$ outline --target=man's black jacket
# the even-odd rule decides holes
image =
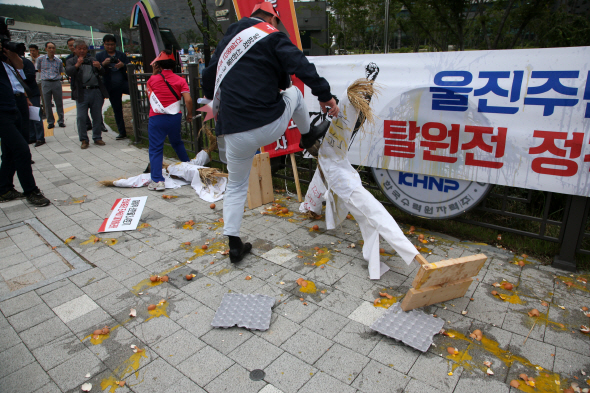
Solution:
[[[29,60],[23,57],[21,57],[23,61],[24,68],[23,69],[25,76],[24,82],[26,83],[28,88],[29,88],[31,93],[30,97],[40,96],[40,92],[36,80],[36,70],[34,64]]]
[[[66,73],[71,79],[71,86],[72,98],[76,101],[81,103],[84,99],[84,94],[86,89],[83,88],[82,73],[80,68],[76,68],[75,64],[77,63],[78,57],[74,56],[66,61],[66,68],[65,66]],[[97,77],[99,88],[104,98],[109,98],[108,93],[102,81],[101,77],[105,72],[102,66],[99,70],[93,66],[92,68]],[[97,60],[88,53],[85,58],[92,62]]]
[[[278,89],[286,89],[289,75],[294,74],[312,89],[312,94],[324,103],[332,98],[328,82],[317,74],[315,66],[308,61],[302,51],[295,46],[283,32],[275,32],[260,40],[242,56],[226,75],[221,84],[221,103],[218,120],[223,124],[222,131],[219,123],[216,127],[216,133],[220,135],[246,131],[269,124],[281,116],[286,108]],[[204,93],[207,98],[213,97],[218,59],[231,39],[241,31],[261,22],[261,19],[245,17],[229,27],[223,39],[218,45],[209,65],[203,72],[203,83]]]
[[[117,88],[122,86],[117,86],[113,85],[111,78],[114,73],[121,73],[120,83],[124,81],[124,84],[127,85],[127,71],[126,66],[116,70],[114,62],[105,67],[105,72],[103,81],[107,89]],[[96,58],[101,64],[105,61],[107,57],[113,57],[121,61],[126,65],[130,63],[130,62],[124,52],[119,51],[115,51],[115,55],[111,56],[106,50],[96,54]]]

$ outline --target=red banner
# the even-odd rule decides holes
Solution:
[[[263,151],[269,153],[270,158],[302,151],[299,147],[300,133],[292,119],[291,120],[285,134],[275,142],[263,147]],[[269,1],[277,12],[282,23],[288,32],[291,40],[300,50],[302,48],[294,5],[293,0],[273,0]],[[233,0],[238,19],[250,16],[256,4],[261,3],[261,0]],[[293,83],[303,94],[304,90],[303,83],[294,76],[292,76]]]

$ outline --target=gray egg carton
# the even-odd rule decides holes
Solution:
[[[275,303],[275,299],[269,296],[258,294],[249,294],[229,293],[224,295],[221,303],[216,312],[211,325],[220,328],[227,328],[235,326],[242,327],[249,329],[264,331],[268,329],[270,324],[272,308]]]
[[[379,319],[375,321],[371,327],[375,331],[399,341],[422,352],[426,352],[431,345],[435,334],[439,333],[444,324],[444,320],[437,318],[419,311],[413,310],[406,312],[402,310],[400,304],[396,303],[387,310]]]

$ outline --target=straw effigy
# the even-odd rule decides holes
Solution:
[[[375,124],[375,116],[370,105],[370,98],[379,94],[379,90],[377,86],[375,86],[374,82],[365,78],[361,78],[352,83],[347,90],[348,99],[352,106],[359,111],[359,123],[362,124],[366,121],[369,124]]]

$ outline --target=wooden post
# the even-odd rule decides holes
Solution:
[[[291,153],[290,155],[294,177],[294,181],[295,181],[298,200],[301,204],[302,200],[303,202],[302,197],[300,183],[298,173],[298,171],[295,158],[294,153]]]
[[[248,195],[247,193],[248,207],[251,209],[258,207],[270,202],[274,201],[274,197],[272,183],[272,178],[270,166],[270,159],[268,153],[262,153],[254,156],[254,158],[249,178]]]

